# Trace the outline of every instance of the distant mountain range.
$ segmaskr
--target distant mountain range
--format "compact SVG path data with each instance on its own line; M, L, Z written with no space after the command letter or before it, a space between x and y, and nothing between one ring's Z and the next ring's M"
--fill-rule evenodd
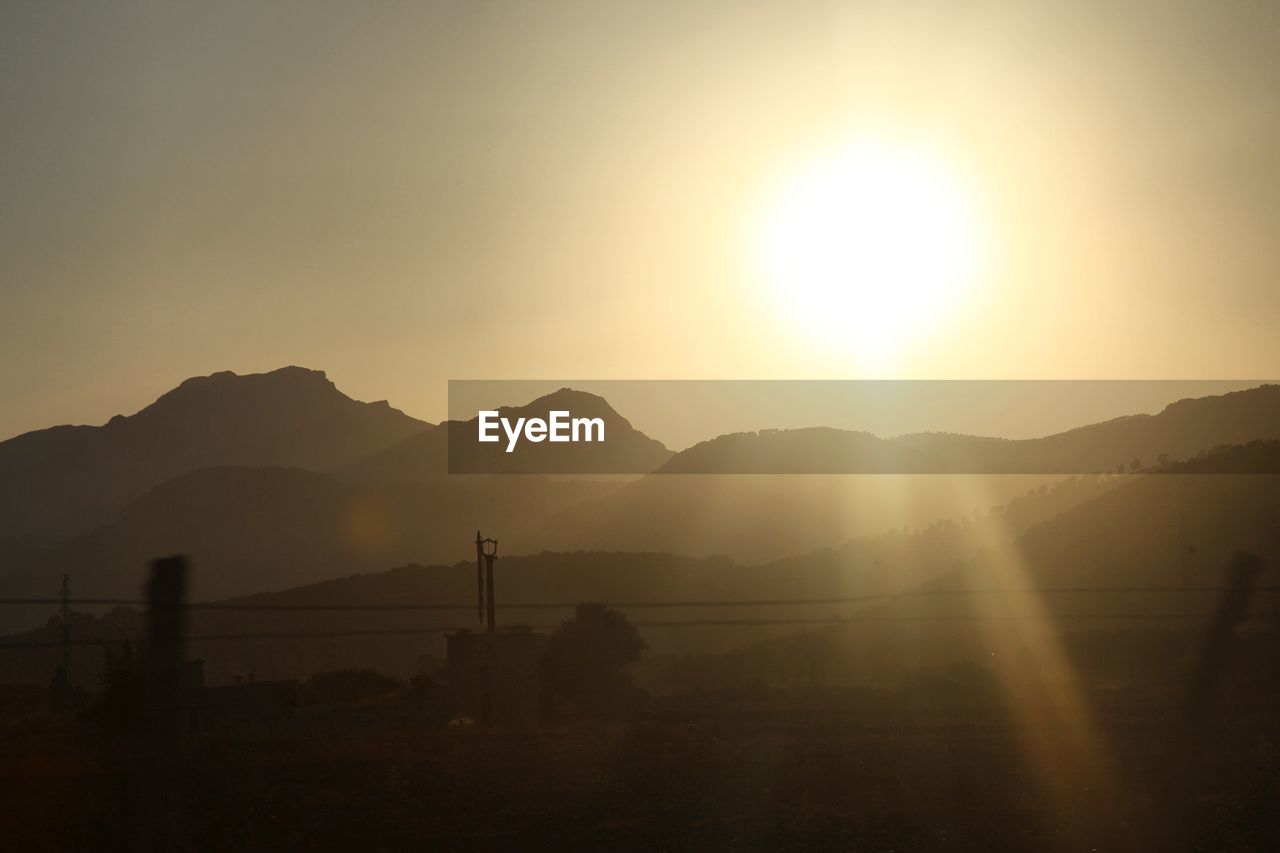
M226 372L190 379L132 416L116 416L103 426L62 426L21 435L0 443L0 540L36 541L74 536L112 521L128 504L162 483L195 471L220 466L290 467L331 474L346 482L363 485L439 482L449 476L449 435L475 437L475 420L433 425L408 416L385 402L363 403L342 394L322 371L288 367L267 373L241 376ZM605 419L608 442L574 447L585 465L639 471L654 470L672 455L662 444L637 431L602 398L567 388L519 407L503 407L504 417L546 416L549 409L566 409L582 416ZM454 441L455 454L495 459L495 471L572 473L572 467L545 445L524 443L511 455L494 445L458 450L471 442Z
M476 527L501 538L504 555L583 549L729 556L740 562L758 563L829 548L893 528L914 528L996 506L1060 477L907 477L775 476L768 471L831 470L833 458L877 470L981 463L991 472L1037 465L1048 471L1141 469L1177 472L1210 467L1253 472L1274 461L1269 450L1241 448L1195 460L1214 447L1280 437L1280 386L1176 402L1157 415L1127 417L1027 442L929 433L890 439L825 428L721 436L676 454L634 428L601 397L567 389L501 412L505 417L543 416L552 408L606 419L608 442L574 449L596 455L582 463L594 471L612 453L620 469L663 472L635 479L579 479L542 445L524 443L511 455L489 445L467 464L494 465L526 476L448 476L449 430L474 438L475 421L427 424L381 403L361 403L342 394L321 372L292 367L248 377L222 373L187 381L139 412L99 427L69 426L34 432L0 443L0 585L9 594L50 595L65 572L80 595L135 596L149 558L181 550L201 567L196 591L203 597L238 595L293 586L404 563L446 563L464 557ZM1054 513L1097 496L1093 487L1064 494Z
M819 427L728 434L705 441L675 455L656 472L666 474L697 474L720 473L757 474L867 473L1064 474L1134 470L1170 460L1185 459L1218 446L1280 438L1280 385L1263 385L1254 389L1174 402L1156 415L1132 415L1040 438L1017 440L929 432L884 439L868 433Z
M451 562L468 554L468 541L478 526L501 535L607 493L618 485L605 482L557 481L541 477L495 478L480 477L380 486L353 485L326 474L296 468L223 466L190 472L158 486L128 504L115 520L71 539L38 547L0 550L0 565L9 564L0 582L8 595L47 596L53 579L69 574L78 596L133 597L140 592L148 563L157 554L186 553L201 570L194 575L192 594L205 599L277 589L413 562ZM1 611L0 625L10 624L11 612Z
M1208 477L1173 473L1120 477L1079 477L1034 492L978 517L939 523L918 531L881 534L753 566L722 557L692 558L662 554L597 551L555 552L500 558L498 595L503 623L555 624L576 601L687 602L680 607L645 607L628 611L638 621L829 619L841 613L850 620L837 632L855 645L846 651L873 673L877 666L893 672L915 660L984 658L1020 639L1007 611L1025 606L1024 598L947 595L968 589L1077 590L1069 596L1045 595L1044 614L1072 631L1082 627L1070 617L1084 613L1102 617L1083 628L1113 632L1160 623L1133 622L1131 615L1206 613L1214 605L1230 555L1242 548L1280 566L1280 529L1273 521L1280 501L1280 477L1264 474ZM192 634L291 633L401 629L421 634L324 639L212 641L193 645L215 680L252 669L292 676L339 666L377 666L403 675L415 670L420 655L440 652L438 629L474 625L474 566L466 562L448 566L408 565L237 599L268 610L194 612ZM713 650L800 630L783 623L772 627L647 628L645 632L655 650ZM137 610L119 610L100 618L78 617L77 636L95 640L137 637L141 627ZM58 653L56 648L6 653L0 681L45 681ZM269 607L317 604L374 604L387 602L461 604L460 610L347 612L273 610ZM1206 456L1250 454L1254 463L1280 472L1280 442L1259 442ZM835 599L831 603L710 608L697 602L747 600ZM4 642L57 642L58 625L4 638ZM1254 610L1273 618L1276 602L1262 600ZM96 672L88 650L74 670ZM517 607L528 603L565 605L563 610ZM973 615L996 616L994 623L965 621ZM912 590L928 594L875 600ZM1110 589L1122 594L1087 594L1090 588ZM1183 586L1206 590L1208 594L1181 593Z

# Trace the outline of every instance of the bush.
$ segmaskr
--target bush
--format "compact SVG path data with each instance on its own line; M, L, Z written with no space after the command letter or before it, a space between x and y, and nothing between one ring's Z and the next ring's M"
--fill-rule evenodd
M144 702L144 685L139 665L130 644L125 643L118 652L108 647L104 647L104 667L102 675L103 694L97 710L98 721L105 735L116 736L136 733L143 728Z
M578 604L574 617L560 625L550 639L542 661L545 683L553 696L570 700L585 712L598 715L614 715L627 710L636 698L628 667L639 659L646 646L636 629L624 615L601 604Z
M305 701L312 703L350 704L396 692L401 686L397 679L370 668L326 671L314 674L307 680L303 693Z

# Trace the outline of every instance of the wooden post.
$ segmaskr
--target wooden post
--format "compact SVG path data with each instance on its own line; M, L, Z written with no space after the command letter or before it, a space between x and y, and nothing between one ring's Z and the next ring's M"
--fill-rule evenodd
M182 677L185 654L185 601L187 562L181 555L152 561L147 590L147 641L144 664L146 702L149 728L153 733L175 737L181 733L182 697Z
M1255 590L1256 577L1263 567L1263 561L1255 555L1238 552L1231 564L1228 580L1193 666L1180 715L1174 717L1164 778L1166 814L1161 817L1165 837L1160 849L1172 851L1194 849L1200 817L1196 796L1202 785L1202 757L1212 737L1214 717L1235 651L1235 631L1245 618Z
M1200 654L1192 674L1185 702L1183 715L1188 737L1198 742L1203 737L1212 717L1233 653L1235 631L1239 623L1246 617L1249 604L1253 596L1256 578L1263 566L1262 559L1251 554L1239 553L1234 557L1227 585L1204 640Z
M136 744L139 767L138 779L137 834L131 848L141 851L165 851L177 848L182 837L178 795L185 778L181 756L184 725L183 669L185 657L185 602L187 562L182 555L153 560L146 588L147 603L145 644L141 661L145 733Z

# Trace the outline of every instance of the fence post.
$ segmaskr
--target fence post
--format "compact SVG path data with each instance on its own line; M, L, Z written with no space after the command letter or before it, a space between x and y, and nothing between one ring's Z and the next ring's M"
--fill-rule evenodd
M1231 563L1225 587L1193 665L1180 714L1174 718L1164 781L1167 814L1161 816L1165 836L1162 848L1169 851L1198 849L1201 816L1197 796L1202 789L1203 753L1210 744L1213 732L1212 724L1235 651L1235 634L1238 626L1247 616L1248 608L1255 591L1256 577L1265 565L1256 555L1241 552L1236 554Z
M187 564L185 557L173 556L153 561L147 587L147 640L144 663L147 722L149 730L154 734L171 737L180 736L182 727L183 671L185 656L185 599Z
M1263 567L1263 561L1253 554L1237 553L1232 562L1227 585L1203 642L1202 647L1192 674L1183 710L1183 717L1187 735L1193 744L1202 739L1211 720L1233 655L1235 632L1239 623L1245 619L1254 592L1256 577Z

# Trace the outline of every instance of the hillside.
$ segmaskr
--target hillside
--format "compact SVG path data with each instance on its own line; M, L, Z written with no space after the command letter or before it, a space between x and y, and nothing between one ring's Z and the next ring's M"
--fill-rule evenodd
M501 556L498 562L500 621L504 624L554 625L579 600L600 600L612 603L808 599L878 596L896 593L945 574L987 542L1011 540L1027 526L1117 486L1120 478L1077 478L1051 489L1037 490L979 517L875 536L773 562L747 565L724 557L693 558L654 553L587 551ZM409 565L387 571L364 573L229 601L267 609L259 611L197 611L192 614L192 634L301 633L344 631L410 631L407 635L206 642L195 647L219 678L252 668L292 675L335 666L377 665L404 675L412 671L420 654L439 654L443 629L475 626L475 564L466 562L445 566ZM866 601L818 607L803 605L752 607L649 606L627 611L641 622L711 619L809 619L858 610ZM656 651L729 649L763 636L789 633L795 629L785 624L772 627L731 626L646 628L646 637ZM102 617L78 617L75 630L84 640L137 636L139 613L123 609ZM323 604L353 605L391 603L458 604L457 610L298 611L271 609ZM34 678L53 651L8 652L11 668L0 674L5 679ZM6 641L57 641L57 620L42 629L9 637ZM208 588L209 559L193 555L193 586ZM561 605L557 608L520 608L520 604ZM97 667L88 650L84 666Z
M1265 386L1246 391L1173 403L1158 414L1127 417L1039 439L1019 441L931 433L884 439L868 434L821 428L722 436L676 454L656 474L639 479L593 503L577 507L530 532L532 548L658 550L695 555L724 554L750 562L780 558L898 527L918 527L1002 504L1031 489L1063 480L1062 474L997 473L1001 471L1113 472L1138 460L1141 470L1175 470L1169 460L1226 470L1265 470L1266 460L1238 452L1197 461L1195 457L1222 445L1280 436L1280 386ZM887 470L901 473L851 476L830 472L842 462L851 470ZM993 474L945 474L946 469L981 470L985 467ZM688 476L675 472L712 471Z
M462 533L479 527L501 538L506 555L582 551L664 552L694 556L724 555L747 565L818 553L896 529L920 529L941 521L974 516L1062 480L1053 476L789 476L765 475L647 476L634 481L448 474L449 429L473 430L475 421L432 428L382 405L357 403L341 394L320 373L290 368L249 378L223 374L187 382L137 415L99 427L57 428L0 444L3 489L14 504L17 485L32 481L35 499L14 513L39 513L57 491L39 478L51 470L76 487L67 503L98 501L98 527L56 544L11 543L0 547L0 578L12 594L48 595L67 572L81 594L131 597L147 561L159 553L188 552L202 564L198 593L210 598L276 589L408 563L452 562L468 553ZM1137 441L1153 442L1140 456L1158 459L1168 447L1194 457L1193 441L1215 441L1224 434L1274 431L1280 422L1263 419L1280 396L1275 385L1245 392L1172 404L1158 416L1126 418L1028 442L927 435L887 440L893 444L1059 447L1062 458L1092 446L1131 451ZM544 414L555 407L607 419L610 442L587 449L614 456L585 458L584 465L661 465L669 451L637 431L601 397L564 389L520 407L501 410L509 418ZM524 444L503 463L513 471L563 467L541 445ZM1185 465L1231 465L1233 470L1268 464L1266 454L1244 448ZM1059 513L1114 483L1054 491L1043 503ZM243 464L198 468L143 488L147 477L216 458L245 459ZM846 436L869 448L886 442L865 434L813 429L793 435ZM116 513L102 503L126 483L138 490ZM29 624L25 614L4 613L5 625ZM273 458L293 459L292 468L268 464ZM492 459L471 459L465 464L489 466Z
M386 402L362 403L343 395L322 372L288 366L268 373L240 376L227 372L189 379L132 416L117 416L101 427L59 427L23 435L0 443L0 539L66 537L110 521L125 504L153 487L191 471L219 465L290 466L325 471L340 468L432 427L390 407Z
M658 470L664 474L964 473L1031 474L1076 474L1130 469L1135 461L1149 466L1164 458L1179 460L1221 445L1242 444L1255 439L1280 439L1280 385L1263 385L1253 389L1174 402L1156 415L1132 415L1040 438L1015 440L935 433L883 438L867 433L819 427L729 434L705 441L675 455Z
M1250 627L1240 642L1272 642L1267 659L1253 662L1274 669L1274 632L1280 624L1280 598L1275 594L1280 566L1280 526L1274 522L1280 501L1280 476L1257 471L1280 472L1280 441L1229 448L1152 474L1135 477L1029 529L1014 540L989 539L953 567L920 585L916 594L877 603L845 623L813 631L806 642L766 640L733 663L738 670L752 671L750 660L767 667L797 648L819 651L829 676L836 680L899 679L914 668L959 663L994 667L1006 679L1034 681L1051 668L1084 667L1118 682L1182 685L1186 656L1200 645L1211 614L1222 599L1234 555L1243 551L1261 558L1265 567L1249 609ZM786 669L795 673L815 664L804 653L789 660ZM1251 473L1208 473L1232 469L1246 456Z
M574 417L601 418L605 425L606 442L567 445L521 442L508 454L505 439L495 444L479 444L476 440L478 419L446 421L439 429L419 434L347 467L341 473L344 478L360 483L425 482L453 474L547 473L569 475L604 474L608 475L645 474L658 468L673 455L665 446L637 430L601 396L564 388L520 406L503 406L497 410L503 419L546 418L551 410L569 411Z
M200 570L193 579L193 595L210 598L281 589L410 562L451 562L470 553L465 533L478 527L502 532L606 492L612 484L528 477L499 482L485 476L424 484L366 487L352 486L325 474L294 468L254 467L218 467L192 472L156 487L127 505L115 521L66 542L41 549L10 550L13 567L4 580L7 594L50 595L62 574L67 574L79 596L132 598L139 594L148 562L158 554L188 553ZM12 611L0 615L11 626Z
M706 556L722 554L744 562L761 562L837 546L852 539L871 536L894 529L912 529L986 510L1063 478L1014 475L976 476L915 475L739 475L657 476L644 477L602 497L556 515L522 535L527 550L596 550L659 551Z
M610 542L589 543L589 508L607 504L622 482L542 477L458 477L383 486L353 486L326 475L300 469L223 467L193 472L156 488L127 506L116 521L67 542L43 548L5 548L5 563L13 567L3 579L8 595L50 596L65 572L79 596L131 598L139 594L147 563L157 554L186 552L201 569L193 579L193 595L209 598L281 589L406 563L449 563L470 556L470 532L478 527L500 538L506 560L544 550L544 532L553 524L580 517L579 538L558 551L611 551ZM1052 488L1010 476L989 491L956 500L944 478L920 478L908 485L918 497L932 491L932 514L920 507L893 515L844 519L845 526L786 529L805 507L824 503L813 489L839 485L804 481L758 485L757 499L774 498L753 511L727 500L707 501L698 527L625 525L634 537L697 549L716 543L728 526L713 531L705 525L715 508L744 513L737 523L756 530L735 542L738 563L761 563L777 557L801 554L797 577L808 577L808 560L829 574L867 563L857 587L883 591L933 575L967 552L977 528L937 520L967 516L1011 518L1007 529L1013 532L1113 486L1120 478L1072 478ZM0 631L42 622L45 614L38 609L7 608L0 612ZM630 539L620 536L619 549L670 553L671 548L634 547ZM896 567L896 583L874 576L890 564ZM868 535L892 525L903 529L892 534ZM1007 492L1016 498L991 513ZM757 509L772 518L768 526L755 517ZM928 528L928 537L909 532L906 528ZM768 573L751 582L765 583Z

